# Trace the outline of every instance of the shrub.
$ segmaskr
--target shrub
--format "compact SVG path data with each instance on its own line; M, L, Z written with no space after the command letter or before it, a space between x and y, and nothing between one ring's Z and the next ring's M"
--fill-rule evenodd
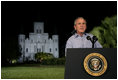
M52 54L50 53L46 53L40 52L35 54L35 59L38 60L45 59L49 59L54 58Z
M44 59L41 64L44 65L64 65L65 63L65 58L53 58L51 59Z
M64 65L65 63L65 58L53 58L55 57L51 54L50 53L46 53L40 52L41 53L36 53L35 56L36 61L41 64L44 65Z

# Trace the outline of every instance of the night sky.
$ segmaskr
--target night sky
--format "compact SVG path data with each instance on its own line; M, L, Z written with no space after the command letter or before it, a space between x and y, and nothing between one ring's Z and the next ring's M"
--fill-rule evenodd
M90 1L86 2L87 1L54 1L56 2L50 1L33 1L35 2L29 1L22 1L24 2L18 1L15 2L11 1L6 1L8 2L2 1L1 4L1 22L2 40L3 44L5 40L6 41L9 41L11 38L17 41L18 37L18 34L25 34L28 38L29 33L32 32L33 32L33 22L38 21L44 22L44 32L49 33L50 37L54 34L58 34L59 35L59 39L60 55L63 55L66 42L68 38L72 35L71 33L74 29L73 27L74 19L78 17L84 17L87 21L87 28L86 32L88 32L94 28L92 27L98 26L101 24L101 20L103 20L106 16L110 17L117 14L117 2L115 1L104 1L106 2L100 1L93 1L95 2ZM7 46L7 44L4 45Z

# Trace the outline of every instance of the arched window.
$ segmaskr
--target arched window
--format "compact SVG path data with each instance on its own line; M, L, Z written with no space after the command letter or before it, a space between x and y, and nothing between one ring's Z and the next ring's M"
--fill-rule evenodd
M51 49L50 47L50 51L51 53Z
M26 52L28 52L28 48L26 48Z
M37 28L37 34L39 32Z
M57 51L57 48L55 48L55 51Z

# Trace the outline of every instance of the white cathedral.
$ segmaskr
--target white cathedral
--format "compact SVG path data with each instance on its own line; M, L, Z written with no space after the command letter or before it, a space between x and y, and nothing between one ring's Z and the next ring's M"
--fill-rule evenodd
M52 35L52 39L50 38L49 37L48 33L44 33L44 23L42 22L34 22L34 33L29 33L29 38L26 38L24 34L19 34L18 39L19 44L20 48L19 48L22 54L18 61L21 62L23 62L23 58L24 60L24 61L28 59L29 60L34 60L35 62L35 54L38 52L51 53L55 58L59 58L59 50L58 39L58 35Z

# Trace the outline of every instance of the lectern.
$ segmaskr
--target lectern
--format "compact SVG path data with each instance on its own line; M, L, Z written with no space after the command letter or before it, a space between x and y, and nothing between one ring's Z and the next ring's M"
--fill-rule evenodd
M116 79L117 77L117 49L115 48L68 48L67 51L66 61L65 68L65 79Z

